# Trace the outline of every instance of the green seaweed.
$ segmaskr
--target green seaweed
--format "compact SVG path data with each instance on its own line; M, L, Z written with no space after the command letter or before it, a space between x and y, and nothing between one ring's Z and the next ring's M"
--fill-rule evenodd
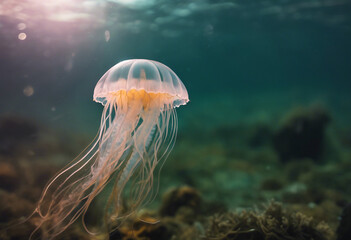
M322 240L333 239L333 232L327 224L323 222L317 222L311 217L306 216L300 212L289 213L285 210L283 208L281 204L272 201L262 213L255 211L244 211L240 213L228 213L215 215L210 218L205 239L219 239L238 240L242 239L263 240L293 240L298 239L302 240L306 239Z

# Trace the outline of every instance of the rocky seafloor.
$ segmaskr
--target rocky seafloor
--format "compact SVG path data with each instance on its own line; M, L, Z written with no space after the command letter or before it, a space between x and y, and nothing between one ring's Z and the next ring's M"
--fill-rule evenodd
M310 106L291 109L282 114L278 124L259 121L242 124L229 124L215 125L211 128L200 128L194 121L182 126L175 148L161 172L158 198L149 206L120 224L114 231L93 236L86 233L79 220L56 239L236 239L335 239L340 240L351 239L351 213L350 209L351 191L349 184L351 180L351 129L333 123L333 115L321 106ZM18 224L33 212L44 186L59 169L75 157L90 141L89 137L79 134L67 133L43 127L34 121L12 115L2 115L0 121L0 239L27 239L38 224L35 217ZM93 212L89 217L95 221Z

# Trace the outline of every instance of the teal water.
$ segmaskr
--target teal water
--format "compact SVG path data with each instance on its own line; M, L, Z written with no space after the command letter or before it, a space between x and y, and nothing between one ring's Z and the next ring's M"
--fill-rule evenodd
M46 6L35 5L2 3L2 9L0 30L1 34L1 112L16 112L40 119L53 125L72 128L95 128L101 107L91 102L93 89L96 83L106 70L121 60L133 58L155 59L171 67L180 77L188 88L194 109L198 106L201 101L215 95L224 95L235 96L244 99L266 94L268 99L277 94L276 101L265 104L267 108L280 104L280 96L293 91L300 96L296 99L291 99L290 103L299 102L301 94L305 99L313 99L322 96L328 103L334 95L347 97L350 88L351 36L351 21L348 13L351 7L349 1L285 1L279 4L268 1L253 3L242 1L199 1L194 3L161 1L109 1L96 3L92 1L82 1L62 4L62 10L53 11L54 4ZM22 91L28 86L33 88L34 92L29 98ZM19 33L26 33L26 40L18 40ZM83 117L84 125L80 124ZM341 102L346 100L335 100Z

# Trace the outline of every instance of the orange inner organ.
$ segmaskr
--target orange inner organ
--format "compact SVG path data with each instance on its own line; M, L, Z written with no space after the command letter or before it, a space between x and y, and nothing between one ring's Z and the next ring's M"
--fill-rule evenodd
M176 97L167 93L162 93L148 92L143 89L138 90L134 89L132 89L127 91L125 90L120 90L116 92L110 93L110 95L117 104L117 106L122 106L125 104L129 105L128 104L132 102L139 102L143 104L144 109L146 109L153 103L169 104L172 103L175 98Z

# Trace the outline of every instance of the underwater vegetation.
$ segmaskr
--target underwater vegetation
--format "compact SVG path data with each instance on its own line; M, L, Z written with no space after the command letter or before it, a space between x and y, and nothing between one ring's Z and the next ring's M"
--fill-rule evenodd
M141 219L146 219L161 215L160 222L153 224L147 224L143 220L135 219L125 223L117 230L110 235L110 240L125 239L185 239L224 239L243 239L261 240L268 239L272 240L289 239L295 239L306 240L310 239L321 240L334 238L334 234L331 228L323 221L317 221L311 217L309 217L300 212L284 209L281 203L272 201L259 209L253 210L247 210L232 212L227 211L210 215L206 214L204 210L208 207L202 198L196 190L188 186L184 186L165 193L163 202L158 212L147 212L140 216ZM162 213L166 208L177 209L174 213L166 214Z
M317 106L313 106L308 108L299 108L292 111L285 117L275 134L273 139L275 148L279 154L281 161L289 161L293 159L309 158L318 161L320 158L323 152L326 128L331 119L329 113L321 107Z
M100 194L109 182L113 180L113 186L106 202L103 226L110 230L111 224L120 221L133 214L146 201L151 201L153 197L151 191L154 179L153 174L158 163L166 159L174 144L177 131L177 118L175 108L188 102L188 93L182 82L173 71L161 63L149 60L136 59L120 62L105 73L96 85L94 92L94 100L104 105L100 128L96 138L79 156L53 178L45 188L35 211L39 216L37 229L42 229L44 239L52 239L61 233L82 215L84 229L91 234L97 234L85 225L84 218L95 197ZM124 190L133 177L134 179L130 190L126 195L128 207L127 210L122 202Z
M272 201L262 212L252 211L244 211L240 213L229 213L216 215L210 218L210 223L207 230L206 239L251 239L255 240L266 239L276 240L283 239L313 239L318 240L331 239L333 236L333 232L327 224L323 222L317 222L312 217L308 217L299 212L295 212L289 213L283 209L281 204Z
M191 131L181 132L177 146L161 176L162 182L159 192L163 193L161 201L156 199L155 206L149 208L142 204L137 208L133 208L133 201L127 186L120 202L120 216L125 217L119 221L113 217L105 218L99 213L107 203L93 201L85 217L89 229L98 233L90 236L78 220L54 239L185 239L329 239L349 239L349 201L351 194L345 187L350 180L348 172L351 168L350 157L347 150L348 143L343 139L336 150L340 158L332 161L320 162L306 157L288 161L281 161L275 149L273 139L284 125L278 125L276 129L267 124L260 122L255 125L219 125L220 132L210 129L202 133L212 136L211 141L202 138L200 143L192 142ZM6 126L14 126L19 120L29 129L22 132L29 132L32 140L15 141L10 150L0 153L0 228L7 228L0 232L0 239L26 239L39 226L51 226L39 216L34 216L26 222L7 229L8 224L28 216L36 206L37 202L45 183L61 168L63 163L68 162L77 149L82 148L88 141L86 136L83 140L74 135L70 136L62 136L24 118L4 116L7 122ZM325 155L330 143L330 136L327 130L324 134L325 141L321 153L323 159L333 155ZM102 190L102 199L107 199L119 174ZM109 234L94 227L101 225L104 220L111 230ZM297 110L293 109L280 118L285 119ZM235 134L241 141L229 138L229 134ZM263 137L258 136L262 133L270 133ZM131 187L136 183L131 177ZM30 130L37 129L34 136ZM35 236L40 238L40 230ZM84 207L84 201L78 207Z

